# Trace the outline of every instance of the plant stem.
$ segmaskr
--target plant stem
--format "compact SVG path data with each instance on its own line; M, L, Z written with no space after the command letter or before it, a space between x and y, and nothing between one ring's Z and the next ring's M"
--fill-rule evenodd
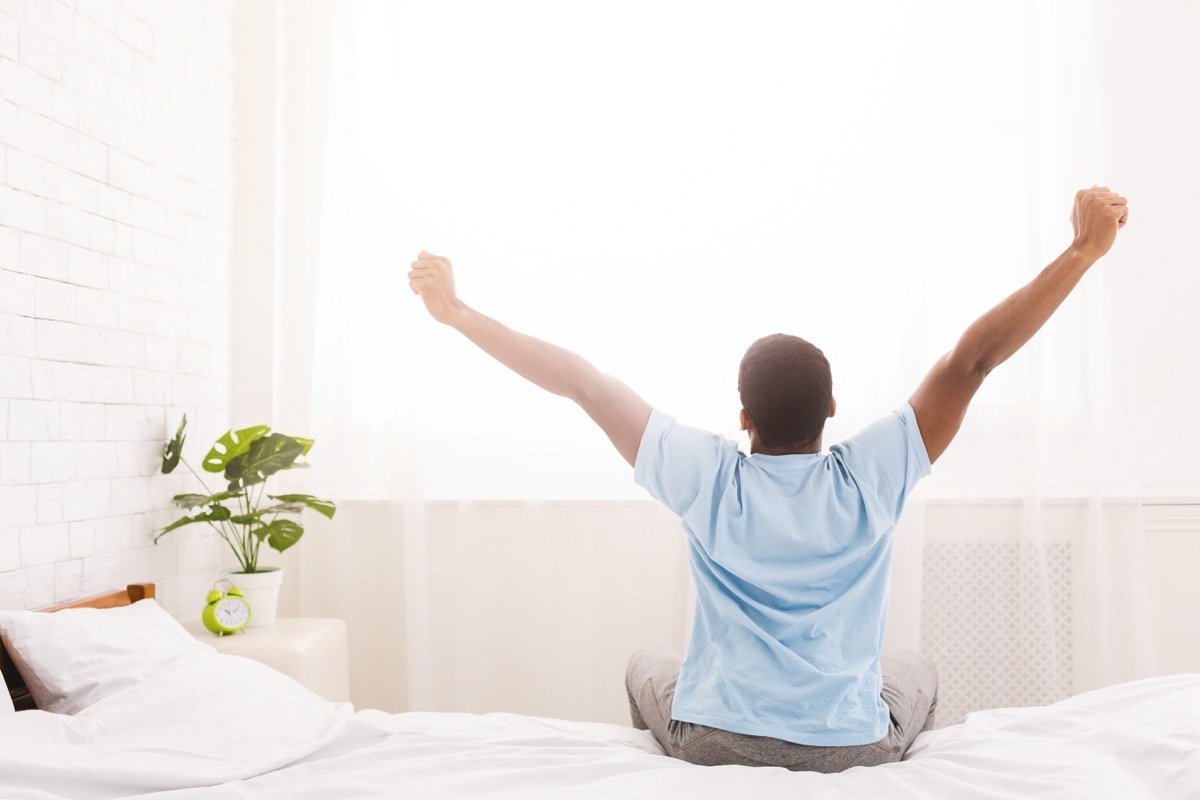
M234 539L241 540L232 524L228 532L225 527L226 522L222 520L220 526L213 526L234 552L236 558L244 565L244 561L237 548L234 543ZM181 453L180 460L196 479L210 497L214 494L202 478L186 460Z
M247 571L257 571L258 549L255 543L255 538L249 523L244 526L245 536L245 545L247 548L247 555L249 567ZM245 513L250 514L254 508L250 496L250 491L248 486L243 485L240 500L244 495L245 507Z
M201 477L181 455L180 460L196 478L201 485L210 496L214 494L205 483Z
M221 537L234 552L235 556L239 561L239 563L243 563L241 557L238 553L237 549L226 533L222 528L215 525L211 522L207 523L216 530Z
M240 523L234 523L235 527L237 540L239 553L238 557L243 567L243 571L251 571L250 562L250 556L246 547L246 526ZM242 494L236 493L236 497L239 510L243 515L247 513Z

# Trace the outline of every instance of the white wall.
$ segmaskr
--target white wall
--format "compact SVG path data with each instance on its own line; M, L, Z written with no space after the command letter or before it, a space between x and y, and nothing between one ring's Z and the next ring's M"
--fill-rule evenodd
M175 517L169 496L195 486L186 475L158 476L162 444L186 410L193 426L185 454L197 463L214 436L226 428L229 404L228 276L230 256L233 145L232 0L0 0L0 608L36 607L114 588L130 581L156 581L163 604L176 613L192 613L214 577L220 554L213 539L185 532L155 547L152 533Z
M353 702L358 706L388 710L505 711L570 719L629 722L623 674L630 653L642 647L669 647L682 652L691 614L691 598L682 531L677 517L653 501L523 502L485 501L470 503L431 502L426 506L428 603L433 612L427 640L407 630L403 510L387 503L343 502L333 523L321 525L305 546L300 614L343 617L348 621ZM427 707L408 695L412 665L427 673Z
M1143 510L1145 532L1147 581L1150 588L1151 619L1157 672L1161 674L1200 672L1200 637L1196 636L1197 622L1196 609L1200 608L1200 584L1194 577L1195 565L1200 564L1200 502L1165 499L1144 503Z
M1105 159L1111 170L1106 180L1130 198L1131 218L1117 245L1122 268L1113 274L1123 306L1113 311L1115 352L1111 353L1115 371L1136 412L1127 422L1127 449L1116 457L1133 459L1146 486L1191 496L1200 494L1200 426L1195 423L1195 411L1200 405L1200 370L1196 369L1196 343L1200 341L1200 317L1195 310L1200 290L1200 249L1196 221L1200 216L1200 194L1195 188L1200 180L1200 105L1194 101L1196 77L1200 75L1200 4L1178 0L1150 0L1137 4L1135 14L1126 3L1096 0L1096 35Z
M470 503L432 502L425 508L428 603L433 617L426 641L407 633L403 510L387 503L343 502L334 521L320 526L306 543L299 614L342 617L348 621L353 702L358 706L394 711L427 710L408 695L411 664L427 670L429 708L467 712L504 711L571 719L628 722L623 680L627 658L637 648L663 646L682 652L692 606L682 532L676 517L652 501L526 503L478 500ZM1069 609L1087 598L1083 578L1087 504L1079 501L1050 502L1041 512L1047 542L1068 544L1075 553L1061 578L1062 616L1045 618L1036 600L1021 606L1026 591L990 558L1020 544L1014 536L1026 512L1018 501L973 502L933 501L897 533L895 583L886 649L919 648L939 662L945 684L943 725L979 707L1043 702L1089 688L1090 664L1080 663L1087 634L1083 617ZM1181 565L1194 564L1200 539L1200 504L1142 504L1155 673L1200 672L1200 648L1190 610L1200 604L1200 589ZM1119 501L1105 506L1108 531L1123 533L1135 524L1136 503ZM946 561L945 545L980 546L975 555ZM1004 652L973 646L981 636ZM927 592L911 604L914 580ZM901 565L902 551L918 561Z
M1133 460L1148 499L1146 515L1147 566L1154 613L1154 635L1159 672L1200 671L1200 641L1195 634L1200 585L1193 576L1200 548L1200 458L1200 427L1194 419L1200 404L1200 370L1195 368L1200 319L1194 310L1200 291L1200 245L1196 234L1200 195L1194 188L1200 179L1200 107L1190 96L1200 69L1200 4L1183 0L1146 0L1131 14L1129 5L1111 0L1096 0L1095 28L1105 160L1111 169L1105 180L1130 198L1131 218L1117 245L1120 252L1113 278L1122 306L1112 311L1114 351L1107 354L1133 414L1126 420L1116 458Z

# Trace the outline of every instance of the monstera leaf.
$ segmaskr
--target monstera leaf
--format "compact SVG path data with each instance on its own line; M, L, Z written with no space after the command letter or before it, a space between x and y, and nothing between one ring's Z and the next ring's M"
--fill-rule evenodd
M281 503L262 509L261 514L301 514L306 508L305 504L292 502L294 503Z
M187 420L186 414L184 414L179 425L175 437L166 443L163 453L161 472L165 474L170 474L178 464L182 454L182 450L186 437L185 431Z
M279 552L283 552L298 542L304 532L304 528L298 523L288 519L276 519L270 523L254 530L253 534L261 540L265 539L268 545Z
M194 507L218 503L224 500L233 498L238 496L238 493L226 491L211 495L207 495L192 493L188 493L177 495L172 498L173 503L178 507L186 509L190 509Z
M155 543L165 535L174 530L189 524L200 522L213 522L222 521L230 519L231 512L223 506L214 503L207 512L188 517L186 516L174 522L161 531L155 539Z
M218 439L203 460L203 467L206 471L215 473L225 471L230 461L246 452L253 443L268 434L271 430L269 426L259 425L235 431L228 431Z
M235 514L230 518L230 522L241 525L255 525L261 523L263 518L268 515L276 515L282 513L299 513L304 510L304 506L296 503L295 507L290 506L276 505L242 514Z
M173 496L172 501L177 507L188 509L206 504L209 498L209 495L190 493Z
M308 468L310 465L303 457L307 455L315 440L303 437L293 436L291 438L301 444L302 448L300 456L297 460L287 467L287 469L295 469Z
M303 450L303 445L294 439L285 435L277 433L252 441L244 452L229 460L225 469L225 476L230 482L228 491L238 491L248 486L263 482L271 475L292 465Z
M272 498L289 507L276 506L281 510L292 511L294 507L308 507L332 520L336 510L335 504L331 501L319 499L311 495L303 494L287 494L283 495L268 495Z

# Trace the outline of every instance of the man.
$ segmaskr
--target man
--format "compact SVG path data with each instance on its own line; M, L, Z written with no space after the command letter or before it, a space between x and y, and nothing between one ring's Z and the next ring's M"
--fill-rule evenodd
M931 663L916 653L881 654L886 615L893 529L910 491L951 443L983 378L1034 336L1096 260L1108 252L1127 217L1126 199L1103 186L1077 192L1071 216L1075 236L1069 247L1036 277L970 325L950 352L937 361L903 407L822 453L823 423L836 412L829 365L821 351L801 338L776 334L752 343L740 365L741 427L749 433L750 456L722 437L680 424L649 405L631 389L572 352L507 328L458 300L450 260L421 251L409 274L410 286L436 320L457 329L488 354L545 390L572 399L598 424L634 470L635 481L682 518L697 596L694 628L685 659L663 650L640 651L631 657L626 678L634 726L650 730L668 754L693 763L763 765L827 772L900 760L919 732L932 726L938 681Z

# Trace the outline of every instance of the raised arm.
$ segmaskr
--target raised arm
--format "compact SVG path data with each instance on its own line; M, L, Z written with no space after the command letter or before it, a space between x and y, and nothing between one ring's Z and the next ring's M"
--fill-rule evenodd
M1103 186L1077 192L1071 216L1075 237L1070 246L1027 285L1012 294L969 326L951 351L937 361L910 399L931 463L943 453L959 430L969 404L988 373L1018 350L1041 328L1092 265L1110 249L1120 228L1124 226L1128 213L1125 198Z
M421 297L432 318L456 329L492 357L529 381L550 392L573 400L597 423L627 462L633 466L651 410L651 406L623 382L601 372L585 359L561 347L513 330L468 306L457 297L452 267L449 259L422 250L408 275L411 290Z

